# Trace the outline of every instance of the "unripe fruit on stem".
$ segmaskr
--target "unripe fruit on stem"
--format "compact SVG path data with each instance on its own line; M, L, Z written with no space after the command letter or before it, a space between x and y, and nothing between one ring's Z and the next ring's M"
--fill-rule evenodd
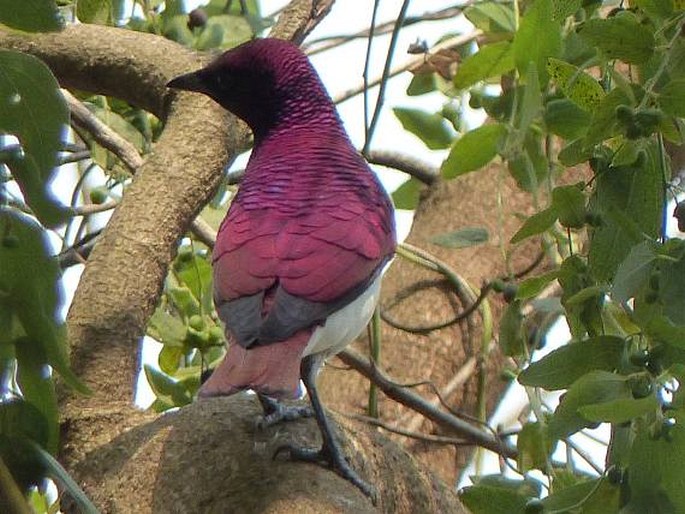
M109 192L107 188L102 186L94 188L90 191L89 195L91 203L96 204L102 204L107 200L109 196Z

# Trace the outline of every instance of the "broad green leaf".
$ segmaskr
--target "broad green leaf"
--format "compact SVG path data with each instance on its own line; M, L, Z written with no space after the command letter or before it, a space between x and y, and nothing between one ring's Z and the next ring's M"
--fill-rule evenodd
M585 134L591 120L591 115L587 111L580 108L578 104L568 99L556 99L548 102L545 107L544 116L545 125L549 131L565 139L570 140L577 139Z
M658 150L652 145L646 153L647 157L641 167L614 167L596 176L595 190L590 200L588 211L601 214L602 224L593 230L589 255L589 264L596 278L601 281L611 281L619 265L627 257L633 246L641 242L646 237L656 239L660 232L663 203L663 173Z
M68 384L84 394L89 390L78 381L69 367L66 346L66 331L64 325L57 322L57 310L61 304L63 292L60 277L60 269L56 259L49 254L47 247L47 240L43 229L30 218L13 210L0 208L0 234L5 234L0 242L0 310L12 311L21 323L29 341L40 346L41 353L45 355L48 363L63 377Z
M559 405L549 423L550 436L554 439L561 439L571 435L584 428L594 424L579 413L579 409L586 405L596 404L616 400L622 398L633 398L627 377L601 370L594 370L584 375L572 384L568 391L563 395Z
M672 116L681 118L685 117L685 78L679 78L666 83L659 94L658 101L664 112Z
M497 77L510 71L514 68L513 49L512 44L508 41L501 41L485 45L480 48L478 52L469 56L460 63L453 81L454 85L457 89L465 89L479 82L493 77Z
M585 141L582 139L576 139L562 148L558 155L559 162L566 167L571 167L588 160L593 156L592 147L586 147Z
M46 449L55 455L58 451L59 429L59 416L56 393L47 364L47 357L42 351L41 345L24 338L20 338L14 343L17 361L17 368L16 379L26 401L38 409L45 421L47 432L47 439L44 444Z
M535 496L524 480L508 480L498 477L492 477L499 479L495 481L487 480L489 477L472 478L477 481L475 485L466 487L460 491L459 498L472 514L524 514L527 501Z
M523 315L521 311L521 301L515 300L506 307L501 319L499 330L499 344L503 353L508 356L518 356L523 354L526 341L523 326Z
M158 307L150 319L148 324L147 331L148 335L166 346L177 347L183 347L183 342L186 335L186 325L177 318L162 309Z
M110 24L114 21L112 17L113 9L112 0L78 0L76 4L76 14L79 20L84 23L98 24L105 25Z
M511 240L511 243L514 244L524 240L532 236L540 234L551 228L557 220L558 216L556 210L552 207L550 207L533 215L527 219L521 227L514 235Z
M45 226L51 228L61 225L69 218L72 212L70 208L64 207L53 194L49 186L49 181L44 181L32 156L25 154L19 147L0 150L0 162L6 165L19 186L25 201L39 221Z
M497 154L507 130L505 125L497 123L480 126L466 133L454 143L447 158L442 165L441 172L447 180L480 168L489 163Z
M584 480L576 484L554 492L542 500L542 504L547 512L569 513L578 511L584 514L602 514L617 513L619 509L620 488L611 484L605 478L601 477L591 480Z
M672 320L665 316L656 316L648 321L645 329L646 333L656 341L663 343L685 350L685 326L674 324Z
M662 252L666 253L659 261L659 271L658 280L659 298L662 305L663 303L663 314L669 318L674 324L681 326L685 326L685 296L682 291L685 291L685 256L681 253L684 246L681 241L674 241L672 245L662 247ZM685 341L681 344L685 347ZM672 251L668 252L669 247Z
M412 210L417 207L419 200L421 191L424 187L424 184L416 178L410 178L392 193L392 199L396 209L403 209Z
M606 422L616 424L627 422L644 414L653 413L660 408L659 403L654 395L650 395L641 399L627 398L622 398L602 403L586 405L579 408L579 413L586 419L597 422Z
M252 38L253 34L252 28L248 22L244 17L240 16L225 14L209 16L208 21L197 40L195 46L196 50L207 50L216 48L225 49L231 48Z
M64 131L69 122L69 111L59 89L58 83L48 68L38 59L30 55L11 51L0 50L0 132L15 135L19 140L26 155L34 160L43 181L46 185L57 162L57 155L61 147Z
M574 14L581 8L582 4L582 0L552 0L552 9L553 13L552 16L555 21L563 22L566 18Z
M56 4L54 0L0 0L0 23L16 29L33 32L43 32L60 30L63 26L63 21L60 16ZM3 66L0 63L0 70Z
M683 414L680 410L676 424L668 428L658 438L651 434L652 429L645 424L639 425L630 454L628 481L630 492L629 513L648 512L652 513L685 512L685 488L682 481L682 466L685 461L685 426L683 426Z
M552 194L552 205L557 215L561 225L568 228L582 228L585 224L585 220L586 210L585 206L586 200L585 195L577 185L571 185L567 186L559 186L553 189Z
M526 133L532 122L539 116L542 106L542 97L539 85L538 72L535 63L530 61L525 77L525 83L516 122L516 128L522 133Z
M553 351L538 361L531 364L519 374L518 381L523 385L535 387L541 387L548 390L558 390L567 388L584 375L594 370L610 371L618 368L626 343L620 338L612 336L598 336L587 340L569 343Z
M587 20L583 25L580 31L580 35L598 48L610 59L615 59L634 64L643 64L651 57L654 51L655 41L654 35L648 27L640 22L634 14L624 10L614 16L603 19L598 18Z
M554 270L541 275L527 278L519 283L516 294L516 298L523 300L534 298L544 290L546 286L558 277L558 272Z
M179 43L185 46L192 47L195 43L195 38L192 31L188 27L188 14L180 14L173 16L168 16L163 18L163 34L166 38ZM223 33L217 30L217 45L220 44Z
M490 237L486 228L478 227L467 227L462 229L455 231L438 235L431 238L431 242L440 246L451 248L464 248L473 246L487 242Z
M406 94L409 96L418 96L432 92L437 89L436 78L434 73L415 73L407 89Z
M531 193L537 191L539 187L548 177L550 168L548 160L543 148L543 141L540 132L534 128L530 128L526 133L523 143L522 148L514 149L521 143L517 141L520 137L521 132L517 131L511 132L504 147L519 153L512 155L506 155L507 161L508 169L518 186L523 190Z
M192 294L200 303L206 312L211 312L213 308L212 289L212 270L209 260L209 254L203 255L203 251L194 251L192 246L181 247L178 256L173 265L173 270L178 281L189 288Z
M508 4L491 1L485 1L472 4L464 10L465 17L478 28L487 33L498 32L516 32L516 16L512 7Z
M397 107L392 110L400 122L404 129L418 137L429 149L441 149L448 148L454 139L453 133L449 128L444 117L437 113L429 113L418 109Z
M160 352L158 358L158 364L161 371L169 375L175 375L180 368L181 360L186 353L184 347L180 346L175 346L165 345Z
M31 440L42 446L48 442L48 431L46 421L38 409L29 403L18 399L12 399L0 402L0 457L11 472L14 479L21 488L27 491L30 486L41 484L45 476L45 468L32 446Z
M616 114L617 108L622 105L632 106L631 100L624 90L616 88L601 98L600 102L592 112L592 119L585 140L585 145L588 147L612 137L620 132Z
M546 68L551 78L557 85L568 99L572 101L582 109L589 112L594 112L605 93L601 86L597 80L574 65L558 59L551 57L547 60Z
M625 302L632 297L647 281L652 271L654 263L657 257L653 243L645 241L632 247L628 255L620 264L615 275L611 292L614 300L620 303Z
M667 18L673 14L674 5L672 0L636 0L635 3L638 6L648 14L655 17Z
M551 0L535 0L521 18L519 27L514 38L514 58L519 74L526 75L530 62L534 63L538 71L541 87L547 83L546 63L548 58L558 56L562 48L561 24L553 20L553 12Z
M539 422L529 422L524 425L518 435L517 440L517 447L519 454L517 460L519 470L524 473L534 469L538 469L543 471L547 471L550 457L554 450L556 444L549 440L547 432L547 426Z
M192 399L183 385L169 376L149 365L145 365L144 370L148 383L159 400L174 406L182 406L190 403Z

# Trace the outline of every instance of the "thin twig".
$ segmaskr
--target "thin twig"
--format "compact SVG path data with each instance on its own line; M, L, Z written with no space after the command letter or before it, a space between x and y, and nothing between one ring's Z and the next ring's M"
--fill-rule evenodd
M404 0L400 9L397 20L392 32L387 55L380 81L380 85L372 118L367 130L365 141L362 153L366 154L369 150L385 99L385 92L388 80L390 77L392 61L401 27L411 0ZM368 81L365 76L365 92L370 88Z
M370 424L384 429L395 434L414 439L433 443L453 445L457 446L472 445L472 442L464 439L450 437L431 434L425 434L391 425L377 418L355 414L343 414L344 416Z
M87 216L98 213L104 212L115 208L119 205L119 201L112 200L99 204L94 203L77 206L73 208L74 214L77 216Z
M450 414L435 408L427 401L419 395L405 388L397 387L389 377L367 359L351 349L346 349L339 353L338 357L346 364L353 368L373 382L389 397L407 407L422 413L425 417L439 425L455 432L475 444L491 450L496 453L506 458L516 458L518 453L516 449L488 432L475 427Z
M472 356L463 364L448 383L439 392L434 399L428 402L436 408L442 403L444 404L446 398L449 398L459 386L463 385L473 374L476 368L477 359ZM400 418L396 424L405 426L408 431L417 431L425 419L421 414L411 411Z
M391 168L401 171L405 173L427 185L433 184L439 177L439 170L433 166L420 160L408 155L393 151L371 150L366 153L365 157L369 163Z
M449 38L434 46L429 53L435 53L441 50L448 49L463 45L476 39L483 34L481 30L475 30L468 34L453 37ZM419 56L409 60L402 64L390 70L386 78L388 79L417 66L422 64L426 59L426 55L419 55ZM365 88L364 84L360 85L343 92L332 99L336 104L341 103L363 92ZM382 76L373 80L368 83L368 88L374 87L382 82L383 78Z

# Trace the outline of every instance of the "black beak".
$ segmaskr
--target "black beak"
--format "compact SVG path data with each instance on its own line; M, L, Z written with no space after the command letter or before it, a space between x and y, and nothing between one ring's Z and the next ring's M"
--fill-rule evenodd
M176 77L167 83L167 87L182 90L198 92L203 93L207 93L208 89L207 86L197 72L192 72Z

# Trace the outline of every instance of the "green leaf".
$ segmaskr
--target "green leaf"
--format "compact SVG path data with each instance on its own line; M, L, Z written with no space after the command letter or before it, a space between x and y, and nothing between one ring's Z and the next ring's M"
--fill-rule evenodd
M112 0L78 0L76 6L76 13L77 17L81 22L86 23L106 25L111 24L113 20L112 17L113 11Z
M33 485L40 484L45 476L45 469L29 441L34 441L39 445L45 445L48 440L48 430L46 421L38 409L29 403L18 399L12 399L0 402L0 456L11 472L14 479L22 489L26 490Z
M574 102L580 108L588 112L593 112L606 94L597 80L574 65L558 59L551 57L547 60L546 69L550 76L567 98Z
M547 58L558 56L562 48L561 24L553 20L553 13L551 0L535 0L530 6L521 19L519 27L514 39L514 57L517 69L521 75L525 75L529 67L530 62L534 63L539 73L540 85L545 85L548 80L546 70Z
M654 263L657 258L653 243L649 241L644 241L631 248L627 256L620 264L615 275L611 292L614 300L620 303L625 302L636 294L636 293L648 280L654 266Z
M531 364L519 374L518 381L523 385L535 387L541 387L548 390L558 390L567 388L584 375L594 370L610 371L618 368L625 346L624 340L614 336L598 336L587 340L569 343L553 351L538 361Z
M672 15L674 10L673 0L636 0L636 4L641 9L651 16L655 17L666 18Z
M491 161L497 154L507 130L505 125L497 123L480 126L466 133L454 143L447 158L442 165L441 172L447 180L480 168Z
M679 411L676 424L668 428L661 437L654 437L649 426L645 424L639 425L630 454L628 481L630 492L630 501L625 511L633 513L641 512L662 513L685 512L685 489L682 482L682 464L685 460L685 426L683 426L683 412Z
M455 231L438 235L431 238L430 241L437 245L449 248L465 248L485 243L489 240L489 235L486 228L478 227L467 227L462 229Z
M583 406L611 401L623 398L633 398L627 377L600 370L594 370L584 375L572 384L566 393L562 397L561 401L549 423L550 436L554 439L564 438L594 423L580 415L579 410Z
M601 214L602 224L593 231L588 260L594 275L599 281L611 281L619 265L628 255L634 245L641 243L644 238L656 239L660 233L663 203L663 174L658 150L653 144L646 153L647 157L641 167L611 167L606 171L597 175L595 190L590 200L588 211Z
M464 10L464 15L473 25L487 33L508 32L516 32L516 16L513 9L510 5L498 2L486 1L472 4Z
M525 337L523 327L523 315L521 311L521 301L515 300L506 307L501 319L499 330L499 344L503 353L508 356L518 356L523 354L525 347Z
M573 15L581 8L582 4L582 0L552 0L552 16L555 21L563 22L566 18Z
M195 299L197 299L205 310L209 312L213 309L212 290L212 283L213 279L211 266L209 262L209 253L203 255L203 251L193 251L193 247L184 247L188 250L184 252L182 247L179 251L179 256L174 262L173 268L176 276L181 285L187 286L190 290Z
M597 422L605 422L616 424L627 422L635 418L648 413L654 413L660 406L655 396L651 395L640 399L628 398L622 398L602 403L586 405L579 408L578 412L586 419Z
M60 30L63 26L63 21L60 16L56 4L54 0L0 0L0 23L16 29L32 32L43 32ZM4 66L0 65L0 69Z
M98 510L71 476L53 456L44 450L38 445L32 442L31 445L38 458L51 478L59 484L60 490L68 492L71 497L79 508L79 512L86 514L99 514Z
M591 120L591 115L586 111L582 109L574 102L568 99L556 99L548 102L545 107L544 116L544 120L548 130L554 134L568 140L572 140L583 136L587 130Z
M454 139L454 135L448 126L444 117L437 113L430 113L417 109L397 107L392 110L405 130L415 135L431 150L448 148Z
M58 83L48 68L38 59L30 55L11 51L0 50L0 131L15 135L19 140L26 155L34 160L43 181L46 185L57 162L57 155L61 147L64 131L69 122L69 111L59 89Z
M681 118L685 117L685 78L679 78L667 82L662 89L658 98L659 103L664 112L672 116Z
M538 469L544 471L548 469L549 458L555 448L556 444L549 440L547 432L547 425L539 422L529 422L524 425L518 435L517 440L517 448L519 452L517 460L519 470L523 473L525 473L533 469Z
M623 89L615 88L603 97L594 111L586 137L584 145L588 147L610 138L619 133L619 125L617 119L616 113L618 106L623 105L631 106L631 100Z
M392 199L396 209L403 209L412 210L417 207L420 197L421 190L424 188L424 184L416 178L410 178L392 193Z
M584 480L559 491L555 488L554 492L541 501L545 512L556 512L560 513L581 512L585 514L602 514L615 513L619 512L620 488L611 484L604 477L591 480Z
M667 316L656 316L648 321L644 331L656 341L663 343L685 350L685 326L679 325L675 325Z
M148 383L159 400L174 406L180 406L189 404L192 399L183 385L162 372L148 365L144 365L144 370Z
M17 368L16 379L26 401L35 407L42 415L45 421L47 432L47 438L44 444L46 449L55 455L58 451L59 429L59 415L56 394L53 381L47 366L47 358L42 350L41 345L24 338L20 338L14 343L17 361Z
M531 61L528 65L525 77L525 83L516 122L516 127L520 133L526 133L534 119L536 119L540 113L542 106L542 97L539 84L538 73L535 63Z
M477 83L493 77L497 77L510 71L514 68L513 49L512 44L508 41L501 41L482 46L478 52L469 56L460 63L454 78L454 86L458 89L465 89Z
M0 208L0 232L3 238L0 242L0 310L6 310L15 314L31 342L40 345L48 363L61 375L68 384L80 392L87 393L88 389L79 382L69 367L66 348L66 333L64 325L57 322L56 317L63 298L59 264L55 258L51 256L47 248L47 240L43 229L30 218L13 210Z
M43 180L32 156L24 154L19 147L9 148L0 151L0 162L6 165L19 186L25 201L39 221L48 228L54 228L64 223L71 216L72 211L60 203L50 189L49 183Z
M532 128L527 131L523 143L523 145L518 154L506 156L509 171L519 187L525 191L532 193L536 191L549 175L549 163L543 149L543 143L541 135L538 130ZM520 138L521 131L516 131L511 133L504 148L515 148L518 143L516 140Z
M526 493L528 492L518 485L523 485L523 481L515 481L520 483L511 485L513 486L508 486L497 483L493 483L482 479L472 486L466 487L460 491L459 498L471 513L476 514L524 514L526 503L534 495Z
M554 270L541 275L527 278L518 284L516 295L516 299L525 300L530 299L535 297L543 291L547 285L558 277L558 270Z
M158 307L153 314L148 323L147 331L148 335L166 346L183 347L183 343L186 335L186 325L179 319L173 316L159 307Z
M557 212L552 206L535 214L528 218L512 238L510 243L515 244L529 237L540 234L551 228L557 220L558 216Z
M576 139L561 149L558 155L559 162L566 167L571 167L588 160L593 156L592 147L586 147L584 139Z
M590 19L585 22L580 31L580 35L591 44L596 46L610 59L615 59L634 64L644 64L653 54L655 43L654 33L641 23L633 13L623 10L614 16L603 19Z
M418 96L432 92L437 89L436 78L434 73L415 73L407 89L406 94L409 96Z
M208 21L197 40L195 46L196 49L201 51L215 48L226 49L231 48L252 38L253 34L252 28L244 16L240 16L225 14L209 16Z
M584 194L577 185L571 185L567 186L559 186L553 189L552 194L552 205L557 215L561 225L568 228L582 228L585 224L585 220L586 210L585 205L586 199Z

